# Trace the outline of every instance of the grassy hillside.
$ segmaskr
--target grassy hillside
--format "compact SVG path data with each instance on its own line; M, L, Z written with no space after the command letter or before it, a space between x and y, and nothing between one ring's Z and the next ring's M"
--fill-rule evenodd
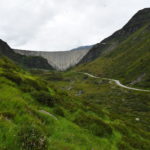
M79 98L81 107L78 107L73 114L69 115L73 120L77 124L81 127L89 130L99 138L104 140L98 147L99 150L112 149L125 150L134 149L145 150L150 148L149 141L150 136L149 129L149 118L150 114L149 107L150 93L144 92L137 92L124 89L120 88L114 84L106 80L99 79L95 79L91 78L79 73L71 72L62 73L52 72L41 72L40 75L42 77L46 80L50 82L50 85L54 86L54 87L63 91L67 91L68 95ZM107 123L106 129L103 128L101 123L96 121L95 118L99 118L103 122ZM105 143L104 141L109 139L113 134L113 139L109 140L111 141ZM104 136L98 131L102 129ZM34 71L34 73L39 75L39 71ZM113 130L112 134L109 126ZM72 107L72 105L69 106ZM76 119L73 118L76 117Z
M27 56L15 53L13 49L5 42L1 40L0 41L0 54L6 56L12 60L17 64L22 66L23 67L27 68L31 68L46 69L53 70L53 67L48 64L47 60L39 56Z
M101 77L105 77L117 79L121 80L122 82L126 84L130 84L130 86L142 87L143 88L150 88L150 24L146 24L128 37L127 39L122 42L112 51L108 52L104 54L100 57L93 61L89 63L81 65L77 67L76 67L75 71L82 71L91 73L97 75Z
M150 147L149 142L150 135L149 130L149 101L150 95L142 92L132 92L120 89L114 85L110 85L107 81L91 79L81 74L73 73L67 73L47 72L33 71L35 75L37 73L43 77L32 75L17 66L5 57L1 56L0 59L0 149L3 150L60 150L92 150L90 149L99 150L121 150L119 149L131 150L140 149L149 150Z
M137 12L128 22L124 27L114 33L110 36L103 40L99 43L93 46L92 48L84 57L80 62L79 64L86 63L92 61L106 53L114 50L124 41L130 36L141 28L150 23L150 8L146 8Z
M23 59L19 58L21 62L17 61L20 65L18 66L8 58L17 58L6 44L7 43L0 44L0 131L0 150L150 150L150 118L150 92L135 91L119 87L115 83L103 78L92 78L79 72L88 72L103 77L118 79L127 84L145 89L150 89L150 26L144 18L144 26L140 23L136 24L137 28L132 28L133 30L124 38L120 40L119 44L109 51L106 52L94 61L78 66L71 71L63 72L59 72L44 70L33 70L27 71L21 68L22 62L29 63L27 58ZM130 21L130 25L135 27L135 22ZM127 25L125 29L130 29ZM97 48L99 51L99 46Z

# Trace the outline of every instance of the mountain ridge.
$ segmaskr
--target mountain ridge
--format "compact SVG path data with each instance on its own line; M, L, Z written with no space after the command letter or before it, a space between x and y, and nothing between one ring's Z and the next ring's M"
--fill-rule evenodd
M116 32L111 36L104 40L99 44L93 47L89 52L83 59L81 63L77 66L75 70L80 71L91 73L97 75L101 77L105 77L109 78L118 79L125 84L129 84L133 86L141 87L150 89L150 66L150 12L150 8L148 8L140 11L120 30ZM106 41L108 40L111 44L117 41L118 43L111 50L106 44L106 47L102 47L102 42ZM118 33L123 33L123 35L127 35L125 37L120 34ZM141 19L144 18L146 19ZM114 37L116 38L111 38Z
M27 56L16 53L15 52L7 43L2 40L0 40L0 54L6 56L14 61L14 62L27 68L33 68L44 69L48 69L53 70L53 68L48 64L47 60L41 57L27 57Z
M150 91L150 24L145 24L121 42L116 44L116 48L108 49L97 58L89 62L77 66L67 71L55 71L51 69L31 69L31 67L38 67L33 58L39 59L43 68L45 63L49 65L46 59L38 56L33 57L17 54L4 42L0 40L0 150L150 150L150 118L150 93L144 91ZM29 59L36 66L27 66ZM132 87L131 83L136 86L136 88ZM114 43L113 38L110 43ZM102 50L98 48L99 52ZM124 82L126 84L120 84Z
M21 61L17 55L20 54L24 56L24 61L23 63L30 63L25 65L30 67L37 68L42 68L42 63L44 64L43 68L46 69L55 69L59 71L64 71L78 65L93 61L102 55L108 53L112 51L116 48L132 34L145 24L149 22L150 22L150 8L146 8L137 12L128 22L125 26L110 36L106 38L99 43L94 45L84 46L79 47L68 51L49 52L45 51L37 51L23 50L13 49L13 50L16 54L15 53L15 57L21 62ZM14 57L14 55L11 51L11 56L12 54ZM28 61L26 60L27 58L28 55ZM37 66L40 64L40 67ZM29 62L29 58L31 59ZM10 54L6 54L9 55L10 57Z
M125 25L119 30L115 32L110 36L106 38L99 43L93 46L89 52L83 58L79 63L80 64L92 61L97 58L104 53L111 51L117 47L120 43L126 39L133 33L145 24L150 22L150 8L145 8L141 10L140 10L128 21L126 25Z

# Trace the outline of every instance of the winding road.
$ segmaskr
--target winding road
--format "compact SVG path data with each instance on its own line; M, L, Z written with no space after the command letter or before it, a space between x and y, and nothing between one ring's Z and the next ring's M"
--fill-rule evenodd
M150 90L147 90L135 88L129 87L122 84L121 84L119 80L112 79L106 78L101 78L102 79L108 80L113 82L117 85L123 88L131 90L139 91L146 92L150 92ZM91 74L87 73L79 72L82 73L90 77L95 78L100 78L100 77L95 76Z

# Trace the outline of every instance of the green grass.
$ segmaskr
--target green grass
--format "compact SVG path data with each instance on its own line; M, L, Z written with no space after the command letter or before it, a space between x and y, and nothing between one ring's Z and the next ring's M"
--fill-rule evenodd
M118 79L125 84L146 89L150 89L150 50L150 25L145 25L128 37L121 40L122 42L112 51L106 53L99 58L87 64L83 64L68 72L64 72L37 70L33 70L27 71L16 65L10 60L0 55L0 150L149 150L150 148L150 118L150 93L146 92L134 91L122 88L115 84L101 78L95 79L87 76L78 72L82 71L91 73L103 77ZM134 81L138 81L131 85L129 84Z
M108 146L111 142L116 144L112 145L114 149L142 149L147 150L150 148L149 141L150 136L149 129L150 104L149 102L150 98L150 94L145 92L133 91L121 88L112 83L109 83L109 81L101 79L94 79L80 73L72 72L60 73L54 72L56 73L50 72L40 72L42 77L49 81L50 85L55 89L56 88L67 92L69 96L74 97L74 101L76 98L76 103L79 99L78 107L75 105L66 105L66 103L61 103L61 107L64 107L67 111L58 110L60 115L72 121L76 124L81 128L85 130L89 130L93 135L95 135L101 139L110 140L108 143L107 144ZM49 78L54 74L58 74L56 75L59 76L59 79L55 80L53 78ZM141 119L138 121L135 119L137 118ZM106 147L111 150L110 146ZM114 141L110 141L111 137ZM79 91L83 91L79 94L78 96ZM98 122L102 120L102 123ZM69 110L71 112L66 112ZM110 132L112 128L112 133Z
M149 118L150 114L150 93L132 91L121 88L106 80L102 79L94 79L80 73L74 72L65 72L33 71L32 74L15 65L15 64L6 58L2 57L0 59L0 149L3 150L69 150L135 150L149 150L150 146L149 141L150 137L149 126L150 122Z
M150 49L150 29L149 31L150 25L146 25L141 28L132 34L125 40L118 45L114 50L107 53L101 56L95 60L86 64L81 65L77 66L74 70L78 72L78 71L82 71L91 73L99 76L102 77L112 78L121 80L123 83L128 84L132 83L134 84L130 86L140 87L145 89L149 89L150 87Z
M60 149L85 150L89 149L100 150L100 149L105 150L110 149L117 150L117 144L121 139L121 134L112 127L105 119L100 117L97 113L90 110L86 109L81 98L70 94L60 89L55 87L52 82L42 79L38 76L32 75L13 64L12 62L5 58L1 57L0 60L0 68L1 72L0 81L0 149L5 150L10 150L8 149L17 150L32 150L56 150ZM56 117L40 112L40 110L45 110ZM82 113L77 113L81 111ZM84 123L81 122L84 120ZM83 112L84 116L82 116Z

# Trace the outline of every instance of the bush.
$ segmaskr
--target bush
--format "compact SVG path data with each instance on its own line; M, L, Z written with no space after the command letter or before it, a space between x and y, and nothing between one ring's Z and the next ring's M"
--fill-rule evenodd
M55 100L55 98L51 96L49 92L45 91L34 91L30 94L38 101L39 101L39 102L51 107L52 106L54 106Z
M23 82L22 78L16 73L12 72L4 72L6 73L2 73L2 77L3 76L12 81L19 85Z
M109 126L111 125L109 125L104 122L99 118L93 115L86 113L82 111L79 111L76 115L76 116L74 120L75 123L83 128L87 129L93 133L93 134L97 136L104 137L108 135L111 135L112 133L112 128Z
M23 126L20 130L20 132L18 134L21 146L22 149L27 150L47 150L48 144L46 137L42 131L42 130L36 127L30 126Z
M113 127L123 135L125 136L129 136L130 135L130 131L128 130L127 126L124 125L126 124L124 124L120 122L121 123L113 124Z
M34 92L34 88L32 87L28 84L22 84L20 87L20 88L23 92L27 92L32 93L33 90Z
M65 115L64 116L64 112L63 108L62 108L58 106L55 108L54 109L54 113L57 115L64 117Z
M8 119L13 119L15 115L14 113L10 112L6 112L8 111L4 112L0 112L0 116L2 116Z
M39 81L38 79L38 81L33 79L27 78L25 78L22 83L20 87L22 91L27 92L32 92L34 90L39 90L48 91L47 85L46 85L44 81Z
M10 71L15 71L13 70L17 71L21 69L14 63L14 62L9 59L5 57L1 57L0 55L0 59L4 62L0 64L2 67L3 68L7 71L9 70Z
M149 150L150 149L150 145L149 141L145 140L143 140L139 137L141 136L135 135L133 136L127 137L125 136L122 138L124 142L128 143L129 145L135 149L144 150Z
M37 90L47 90L48 91L47 85L46 85L43 80L43 82L41 81L33 80L28 78L26 78L24 82L24 84L26 84L32 87L33 88L35 88Z
M118 149L121 150L132 150L132 148L128 145L129 144L122 141L119 143L118 144Z

